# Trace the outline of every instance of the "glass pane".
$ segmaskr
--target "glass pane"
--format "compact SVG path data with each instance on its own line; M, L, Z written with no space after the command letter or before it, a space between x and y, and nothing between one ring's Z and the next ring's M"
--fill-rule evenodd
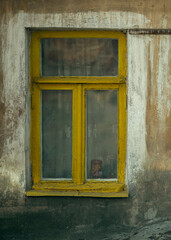
M42 178L72 178L72 90L43 90L42 93Z
M87 172L87 179L110 179L117 178L117 138L118 140L117 133L118 117L117 94L117 90L86 90L86 119L87 123L86 136L86 150Z
M54 38L52 39L41 39L41 54L42 76L114 76L118 75L118 39L79 38Z

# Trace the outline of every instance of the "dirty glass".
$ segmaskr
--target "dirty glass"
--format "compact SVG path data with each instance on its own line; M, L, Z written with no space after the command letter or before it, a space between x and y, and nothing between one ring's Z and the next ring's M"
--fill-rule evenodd
M42 154L42 178L72 178L72 90L43 90L42 93Z
M47 38L45 39L41 39L41 72L42 76L118 76L118 39L96 38L53 38L49 39Z
M87 179L110 179L117 178L117 143L118 135L117 131L118 123L118 104L117 90L87 90L86 93L86 163Z

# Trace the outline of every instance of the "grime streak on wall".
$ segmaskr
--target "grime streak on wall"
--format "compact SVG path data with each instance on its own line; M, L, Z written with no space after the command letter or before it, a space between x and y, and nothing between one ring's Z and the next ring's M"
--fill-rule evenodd
M171 88L170 60L171 36L169 35L167 36L153 36L148 47L148 73L147 96L146 121L146 137L147 151L151 159L150 163L153 168L164 170L168 170L171 169L171 163L170 159L171 155L171 148L170 150L171 142L170 120L171 104L171 94L170 96Z

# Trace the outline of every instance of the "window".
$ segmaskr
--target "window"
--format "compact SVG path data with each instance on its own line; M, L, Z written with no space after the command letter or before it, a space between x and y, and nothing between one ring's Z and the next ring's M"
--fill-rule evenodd
M31 149L32 171L32 189L26 193L30 196L76 196L109 197L127 197L128 193L125 189L124 179L125 175L126 130L126 38L124 34L119 32L105 31L38 31L32 32L31 41Z

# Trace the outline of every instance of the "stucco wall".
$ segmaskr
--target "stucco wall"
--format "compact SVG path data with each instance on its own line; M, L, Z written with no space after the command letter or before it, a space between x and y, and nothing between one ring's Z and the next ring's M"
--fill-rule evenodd
M171 35L146 35L132 34L127 30L136 28L159 29L171 29L171 3L167 1L144 1L107 1L99 1L95 5L95 1L49 1L46 7L46 1L21 1L0 1L1 9L0 88L0 167L0 214L2 218L19 216L23 218L34 215L34 219L39 219L41 214L54 221L64 224L83 224L90 223L103 224L116 223L134 225L146 220L150 220L159 217L169 217L171 194L170 188L171 150ZM126 182L130 195L128 199L64 198L55 197L45 198L25 198L25 190L29 188L30 178L30 159L29 136L30 129L29 108L30 101L29 88L29 57L28 53L29 45L29 29L33 28L97 29L126 30L127 36L128 74L127 78L128 92L128 105L127 112L128 116L127 139Z

